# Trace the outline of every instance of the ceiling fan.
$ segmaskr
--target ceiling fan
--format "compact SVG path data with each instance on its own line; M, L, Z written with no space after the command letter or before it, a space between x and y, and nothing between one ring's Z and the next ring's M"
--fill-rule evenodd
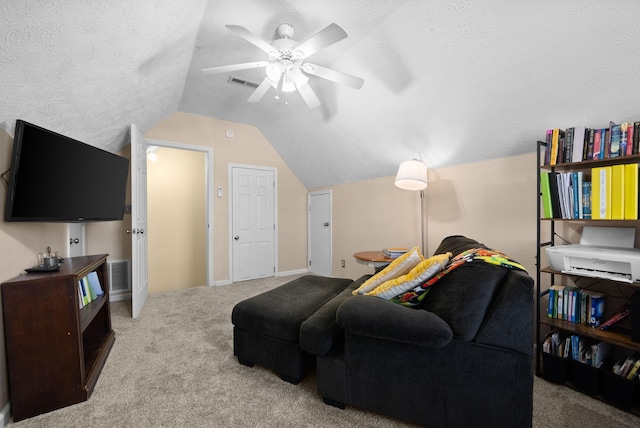
M347 37L346 33L339 25L332 23L303 42L299 43L292 39L294 32L293 27L288 24L282 24L278 26L277 31L278 39L270 44L256 36L244 27L236 25L226 25L227 28L261 49L268 54L268 60L209 68L201 70L205 74L219 74L233 71L266 67L266 77L249 97L247 102L259 102L272 86L276 91L276 99L279 90L286 93L297 90L309 108L315 108L321 104L317 96L308 83L309 79L307 75L312 75L357 89L362 87L364 80L348 74L304 61L309 57L321 50Z

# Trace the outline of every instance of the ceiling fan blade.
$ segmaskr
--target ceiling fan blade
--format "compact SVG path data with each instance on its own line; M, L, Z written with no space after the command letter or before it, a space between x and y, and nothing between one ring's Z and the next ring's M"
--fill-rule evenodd
M268 53L276 51L270 44L255 35L245 28L241 26L235 25L226 25L225 27L234 32L259 48L264 51Z
M320 50L337 42L347 37L347 33L338 25L333 23L301 43L294 49L297 51L301 51L303 58L309 57Z
M272 84L269 79L270 78L265 78L261 83L249 97L247 100L247 102L255 103L261 100L262 98L266 93L272 85Z
M305 63L302 67L305 72L309 74L351 87L355 89L360 89L364 83L363 79L335 70L320 66L315 64Z
M233 71L264 67L265 67L270 63L267 61L257 61L259 62L254 62L237 64L210 68L202 69L202 74L219 74Z
M309 108L313 109L321 105L321 103L315 93L307 83L299 86L297 85L295 86Z

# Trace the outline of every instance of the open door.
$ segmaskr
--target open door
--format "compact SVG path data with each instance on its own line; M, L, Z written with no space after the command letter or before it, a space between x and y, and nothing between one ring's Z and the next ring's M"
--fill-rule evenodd
M147 214L147 172L146 143L142 135L136 125L132 124L130 129L131 145L131 229L126 232L131 235L132 243L132 317L137 319L148 296L148 263Z

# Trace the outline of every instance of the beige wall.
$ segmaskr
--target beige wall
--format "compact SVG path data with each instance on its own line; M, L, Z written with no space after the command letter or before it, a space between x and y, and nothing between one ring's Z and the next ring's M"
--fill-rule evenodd
M461 234L475 239L493 248L503 251L524 265L532 276L535 276L536 232L536 182L537 174L535 153L444 168L429 170L429 186L426 193L426 202L428 218L428 249L434 251L443 238L450 235Z
M160 292L206 285L206 233L205 154L201 152L160 147L156 152L157 161L147 163L148 201L148 240L149 293Z
M431 255L445 236L460 234L468 236L506 253L524 265L535 276L536 230L536 185L535 154L528 154L519 156L451 167L429 170L429 185L425 193L425 202L427 233L427 255ZM356 262L351 254L365 250L381 250L386 247L407 247L420 246L420 204L419 193L399 190L394 185L394 176L330 187L333 194L333 276L355 278L364 274L372 273L374 269ZM346 268L340 268L340 260L345 260Z
M167 117L164 121L145 133L146 138L193 145L212 147L214 152L214 188L222 187L223 197L214 197L214 244L213 248L214 282L229 281L229 243L228 164L238 164L273 167L277 169L278 191L278 259L277 272L299 271L307 268L307 190L262 134L256 127L186 113L178 112ZM227 130L233 131L233 137L229 138L224 135Z

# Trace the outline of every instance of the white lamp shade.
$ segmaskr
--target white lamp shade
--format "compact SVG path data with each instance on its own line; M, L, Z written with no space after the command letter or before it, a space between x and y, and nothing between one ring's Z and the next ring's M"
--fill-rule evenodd
M427 165L423 162L418 160L409 160L401 163L398 170L395 181L395 186L401 189L416 191L425 189L427 187L428 181Z

